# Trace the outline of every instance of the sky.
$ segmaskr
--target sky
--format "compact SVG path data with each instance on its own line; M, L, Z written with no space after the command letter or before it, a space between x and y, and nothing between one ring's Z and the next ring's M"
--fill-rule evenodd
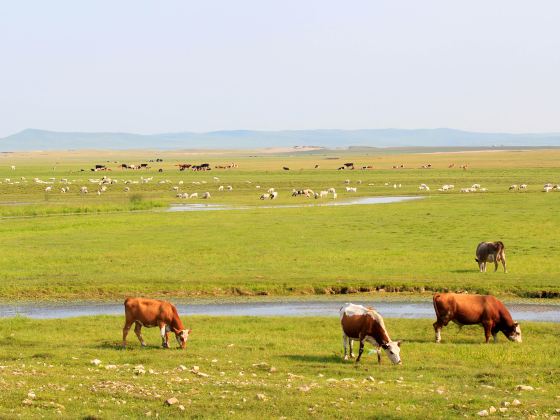
M67 131L103 131L145 133L239 129L279 130L290 129L432 128L445 127L475 131L520 132L560 132L560 3L556 0L478 0L460 1L438 0L358 0L347 2L328 0L238 0L234 1L60 0L19 0L0 3L0 138L27 128Z

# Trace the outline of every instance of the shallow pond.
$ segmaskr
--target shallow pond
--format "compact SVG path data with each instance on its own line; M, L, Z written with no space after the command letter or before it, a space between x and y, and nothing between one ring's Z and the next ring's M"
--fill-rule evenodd
M378 197L361 197L349 200L333 201L317 201L294 204L264 205L257 206L217 204L196 203L174 204L169 207L168 211L174 212L189 211L201 211L224 210L241 210L263 208L294 208L311 207L334 206L367 205L393 203L421 199L424 197L412 196L380 196Z

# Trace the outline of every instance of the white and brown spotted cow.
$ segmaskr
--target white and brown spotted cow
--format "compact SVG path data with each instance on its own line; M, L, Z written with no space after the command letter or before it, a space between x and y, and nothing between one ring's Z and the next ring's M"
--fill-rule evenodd
M349 341L350 353L350 357L354 357L352 346L352 340L360 341L359 355L355 362L359 361L362 355L365 340L377 348L378 363L381 363L381 357L379 348L383 348L391 361L395 364L401 364L400 351L401 341L396 342L391 340L385 327L383 319L379 313L372 308L365 307L361 305L357 305L350 303L346 303L340 310L340 317L343 334L344 359L348 360L347 343Z

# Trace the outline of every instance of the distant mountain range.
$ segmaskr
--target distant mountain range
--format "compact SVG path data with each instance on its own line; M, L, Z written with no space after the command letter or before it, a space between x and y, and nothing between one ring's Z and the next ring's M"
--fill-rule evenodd
M441 128L439 129L372 129L350 130L325 129L317 130L254 131L250 130L217 131L202 133L186 132L145 135L128 133L90 132L60 132L32 129L27 129L15 134L0 139L0 151L63 150L90 149L106 150L147 149L163 150L176 149L253 149L277 147L312 146L327 148L345 148L353 146L382 147L473 147L560 146L560 133L532 133L522 134L500 133L481 133Z

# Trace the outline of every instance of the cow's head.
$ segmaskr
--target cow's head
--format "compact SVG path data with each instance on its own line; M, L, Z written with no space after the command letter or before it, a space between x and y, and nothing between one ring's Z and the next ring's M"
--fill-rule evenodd
M509 340L512 341L520 343L522 342L522 338L521 331L519 324L515 322L514 321L513 328L508 331L507 331L506 335Z
M382 347L393 364L402 364L402 362L400 356L400 349L401 341L391 341L387 343L382 345Z
M191 329L183 329L185 330L180 330L174 331L176 336L176 339L181 349L185 349L186 345L189 335L192 331Z

